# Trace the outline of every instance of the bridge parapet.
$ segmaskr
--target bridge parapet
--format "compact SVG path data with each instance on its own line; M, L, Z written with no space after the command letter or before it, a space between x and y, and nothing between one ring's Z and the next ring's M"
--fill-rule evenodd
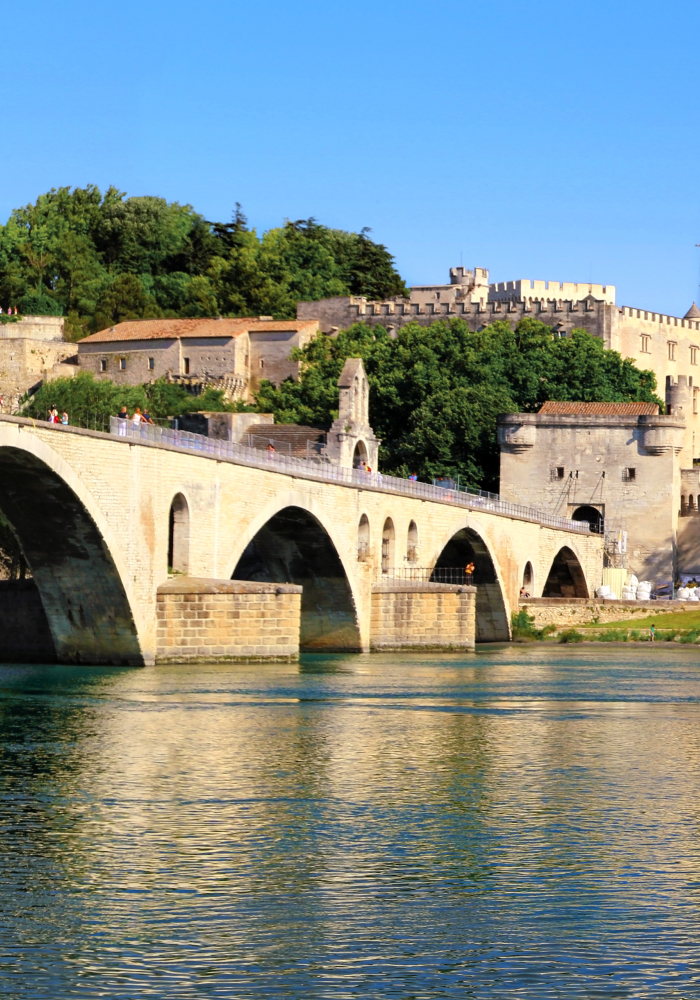
M370 489L453 505L476 511L483 511L506 517L535 522L541 525L587 535L591 533L589 524L550 514L531 507L502 500L493 494L481 495L481 491L460 487L446 488L359 469L342 468L326 462L291 457L272 452L268 453L234 442L211 438L190 432L144 424L135 427L132 422L112 417L110 421L110 433L124 439L157 446L195 451L202 456L323 482L353 486L363 489ZM45 425L60 431L71 430L60 425Z

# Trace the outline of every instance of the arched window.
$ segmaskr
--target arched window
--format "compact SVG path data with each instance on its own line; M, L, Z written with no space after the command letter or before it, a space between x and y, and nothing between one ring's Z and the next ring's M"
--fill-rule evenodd
M168 571L185 574L189 573L189 536L190 532L189 515L189 509L186 498L179 492L173 500L170 508L169 521Z
M411 521L408 528L407 545L407 561L410 563L416 563L418 556L418 531L415 521Z
M687 500L685 495L681 495L681 512L683 515L686 511L687 509Z
M358 536L357 557L359 562L364 562L369 559L370 531L369 521L367 515L363 514L360 519L358 530Z
M382 536L382 574L388 574L394 566L395 532L393 522L391 518L387 518L384 525Z
M695 508L695 504L693 495L689 495L688 500L688 509L692 512Z
M522 586L532 597L532 593L534 582L534 575L531 562L527 561L523 575Z

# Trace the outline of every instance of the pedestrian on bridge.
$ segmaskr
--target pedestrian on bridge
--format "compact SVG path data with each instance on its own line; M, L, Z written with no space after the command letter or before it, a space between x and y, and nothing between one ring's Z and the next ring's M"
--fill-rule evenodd
M127 432L127 423L129 419L129 414L126 406L123 405L118 415L118 432L119 436L126 436Z

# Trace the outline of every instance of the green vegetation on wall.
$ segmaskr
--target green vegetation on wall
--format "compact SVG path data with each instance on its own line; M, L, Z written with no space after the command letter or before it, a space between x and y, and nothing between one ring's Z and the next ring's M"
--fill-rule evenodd
M191 207L149 196L129 198L112 186L103 195L96 186L83 189L58 188L40 196L35 203L14 210L5 226L0 226L0 304L4 309L17 306L23 314L65 315L68 333L76 339L120 321L133 318L268 315L281 319L295 317L297 301L352 294L378 298L408 293L387 249L369 238L368 230L352 233L321 226L314 219L290 221L259 236L249 225L238 204L231 223L208 222Z
M46 421L50 408L54 405L61 414L64 410L68 413L70 424L76 426L96 426L101 430L101 420L105 420L108 429L108 418L118 413L123 405L132 413L136 407L148 410L151 417L159 419L199 410L218 411L238 409L223 402L223 392L210 388L200 395L189 394L181 387L162 378L150 384L132 386L115 384L108 380L95 380L91 373L82 372L72 378L60 378L44 384L25 404L21 411L23 415Z
M568 338L554 339L551 328L529 317L512 329L504 320L472 333L463 320L437 322L426 328L410 322L392 340L383 328L357 323L334 338L318 337L294 356L303 363L300 381L286 380L277 388L264 381L256 398L257 411L274 413L276 421L327 425L337 416L338 397L337 380L347 357L363 357L370 384L370 419L375 432L382 439L381 462L384 471L404 476L415 471L423 481L441 476L460 477L465 484L494 490L498 486L499 456L496 434L496 416L503 413L536 411L545 400L618 401L655 401L654 373L637 369L633 361L604 348L602 341L583 330L574 330Z

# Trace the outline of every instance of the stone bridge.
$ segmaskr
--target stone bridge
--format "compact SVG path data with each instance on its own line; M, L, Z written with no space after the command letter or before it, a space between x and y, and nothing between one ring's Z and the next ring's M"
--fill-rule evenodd
M310 650L363 650L417 645L449 646L452 625L475 595L471 588L410 581L413 566L435 569L475 563L476 641L509 640L509 621L524 579L532 596L541 596L549 578L574 596L591 596L602 574L602 539L587 533L587 526L553 522L488 501L401 480L371 476L360 482L354 470L328 470L299 460L292 465L242 447L231 458L159 441L141 440L14 417L0 417L0 507L12 525L30 565L57 662L137 664L195 656L231 654L221 632L238 628L237 648L243 655L294 655L299 648ZM198 639L197 618L217 620L219 635L212 643ZM465 630L456 645L470 646ZM268 627L264 649L258 637ZM330 475L345 471L345 482Z

